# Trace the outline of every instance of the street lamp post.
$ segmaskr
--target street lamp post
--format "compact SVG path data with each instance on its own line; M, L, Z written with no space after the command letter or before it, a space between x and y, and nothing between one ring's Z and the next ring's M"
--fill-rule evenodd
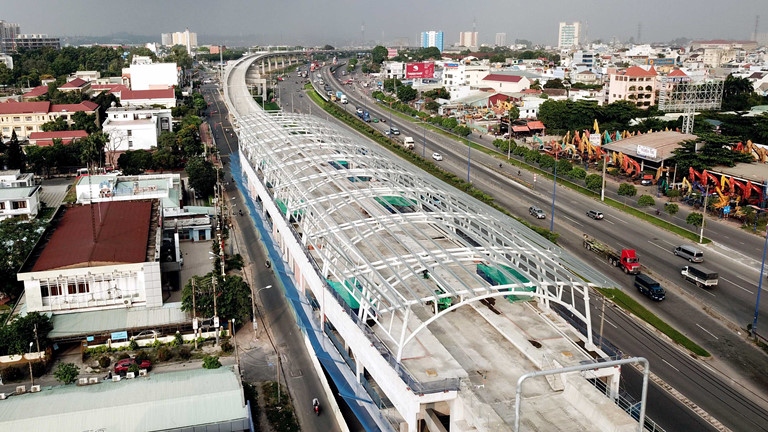
M759 311L760 298L762 289L762 285L764 278L764 273L766 258L766 253L768 250L768 227L766 227L766 232L763 252L760 272L757 290L755 309L751 331L754 338L757 339L757 327Z
M601 187L601 201L604 202L605 198L606 173L607 157L608 156L607 152L603 154L602 180Z
M236 361L238 369L239 374L240 372L240 362L239 355L236 338L235 325L235 320L233 317L230 321L231 325L231 339L233 340L234 348L236 355Z
M468 144L468 151L467 170L467 183L471 183L470 180L471 159L471 140Z
M252 296L252 307L253 323L253 327L254 331L256 331L258 327L257 323L256 314L256 297L258 297L261 291L264 290L272 288L272 285L268 285L264 287L257 290L256 291Z
M426 149L426 123L423 123L423 152L422 157L425 157Z
M29 359L28 357L29 368L31 381L31 385L34 386L35 384L33 372L32 362L30 357ZM34 342L30 342L29 345L29 350L28 354L31 358L31 352Z
M699 244L703 243L703 235L704 231L705 221L707 210L708 199L709 193L709 186L707 183L704 200L704 206L702 214L702 222L700 232Z

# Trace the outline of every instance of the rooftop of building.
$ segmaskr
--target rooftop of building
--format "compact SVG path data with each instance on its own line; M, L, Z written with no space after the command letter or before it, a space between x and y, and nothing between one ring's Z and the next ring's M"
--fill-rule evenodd
M665 160L673 156L673 151L680 147L682 142L689 140L697 139L697 135L686 134L676 131L660 131L650 133L642 134L626 138L603 145L604 148L610 151L621 152L629 156L640 159L644 159L655 162ZM638 146L654 149L656 152L656 157L642 156L637 153Z
M239 376L233 367L223 367L218 369L190 369L172 372L152 373L145 377L101 382L89 385L63 385L43 388L40 392L12 396L0 402L0 430L49 430L77 432L87 430L189 430L205 425L209 427L218 425L224 430L248 430L249 414L243 396Z
M175 98L175 92L173 88L166 89L137 90L123 90L121 93L121 100L155 99L164 99Z
M140 263L149 261L150 237L150 232L153 227L153 200L120 201L74 206L67 208L35 262L31 271L86 267L115 264ZM152 243L152 254L154 258L154 243Z

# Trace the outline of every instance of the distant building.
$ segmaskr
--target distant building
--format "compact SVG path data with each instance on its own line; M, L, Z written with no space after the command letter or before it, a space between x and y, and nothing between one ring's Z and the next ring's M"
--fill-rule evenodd
M80 93L86 95L90 94L91 88L91 82L80 78L75 78L62 85L58 87L59 91L67 93L74 93L72 92Z
M506 46L506 33L496 33L495 38L495 46L502 47L502 46Z
M13 59L11 55L0 53L0 64L4 64L7 68L12 70L13 68Z
M655 104L657 85L657 73L652 66L647 70L637 66L632 66L627 69L610 74L608 88L605 101L609 104L621 100L625 100L633 102L639 108L646 109Z
M523 76L507 74L487 74L481 81L480 88L487 88L499 93L503 93L507 94L512 93L518 93L529 88L531 83L529 79Z
M468 31L466 32L460 32L459 39L459 46L466 47L478 47L478 33L473 31Z
M198 46L197 35L195 32L191 32L186 28L184 32L165 33L161 34L162 45L169 46L180 45L184 46L189 54Z
M56 37L50 37L45 34L23 34L21 35L17 35L13 42L13 52L17 51L20 49L37 49L45 47L51 47L56 49L60 49L60 39Z
M444 33L441 31L427 31L421 33L421 48L435 47L442 52L444 49Z
M161 36L161 44L164 46L169 46L173 45L173 37L172 33L162 33Z
M576 22L569 24L565 22L559 22L558 45L558 49L569 49L579 45L580 31L580 23Z
M176 106L175 91L173 87L165 89L141 90L122 90L119 97L121 105L125 106L144 107L157 107L172 108Z
M28 102L41 97L47 94L49 89L47 85L41 85L31 89L30 91L23 94L22 97L22 101Z
M20 28L18 24L11 23L1 20L0 21L0 53L8 53L14 51L14 41L16 37L20 32Z

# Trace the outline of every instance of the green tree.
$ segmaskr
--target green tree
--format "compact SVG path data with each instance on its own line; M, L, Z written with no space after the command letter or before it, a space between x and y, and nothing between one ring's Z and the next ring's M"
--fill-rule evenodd
M218 356L205 355L203 359L203 368L208 369L217 369L221 367L222 365L219 360Z
M649 195L643 195L639 197L637 204L641 207L650 207L655 205L655 201L653 197Z
M4 63L0 63L0 85L8 86L12 84L13 80L13 71L7 67Z
M637 189L634 185L626 183L621 183L619 186L618 191L618 195L621 196L629 197L633 197L637 195Z
M61 131L65 131L69 130L69 126L67 122L63 116L59 116L55 119L42 124L41 127L42 131L47 132Z
M469 136L472 132L472 130L468 127L464 125L458 125L452 129L454 133L455 133L460 136L464 137Z
M701 227L704 222L702 213L695 212L691 212L686 218L686 224L692 225L698 228Z
M88 114L82 111L79 111L72 114L72 119L73 123L72 130L84 130L90 134L97 132L98 128L96 123L97 117L97 113L92 114Z
M393 92L395 91L395 87L399 88L403 86L402 82L398 79L394 78L390 79L387 79L383 81L382 86L383 84L383 89L388 92Z
M548 89L564 89L565 87L563 83L563 80L558 78L554 78L556 79L551 79L546 82L543 86L543 88Z
M750 96L754 91L752 82L748 78L734 77L733 75L729 75L726 79L723 85L723 91L722 110L726 111L737 110L748 110L750 107Z
M189 179L189 185L197 191L204 195L209 195L213 193L214 185L216 184L217 178L216 171L210 162L200 157L193 157L188 160L185 170L187 172Z
M454 118L450 117L442 120L442 126L447 129L451 129L455 128L458 124L458 120Z
M13 170L18 169L24 172L25 160L24 154L23 152L17 136L14 129L11 134L11 137L7 144L5 155L5 159L8 169Z
M672 203L666 203L664 207L665 212L672 216L679 212L679 208L678 204Z
M57 367L53 374L56 379L61 382L65 384L70 384L76 381L79 374L80 370L74 363L60 363Z
M450 93L443 87L433 89L423 93L423 97L434 99L450 99Z
M597 174L588 174L585 179L585 186L589 189L593 191L597 191L601 190L602 186L602 177Z
M418 94L417 90L410 86L403 86L397 88L397 98L406 103L411 101L417 98Z
M104 149L109 139L108 135L102 132L98 132L89 135L86 137L80 140L81 151L80 156L81 162L90 168L94 168L100 166L104 163Z
M146 170L154 168L153 160L153 156L151 152L144 150L129 150L118 157L118 165L122 170L125 175L137 175L142 173Z
M387 48L379 45L373 48L371 52L371 59L372 63L376 64L380 64L387 59L388 53Z
M507 116L508 118L512 123L515 120L519 119L520 113L520 111L518 107L514 105L513 104L507 112Z

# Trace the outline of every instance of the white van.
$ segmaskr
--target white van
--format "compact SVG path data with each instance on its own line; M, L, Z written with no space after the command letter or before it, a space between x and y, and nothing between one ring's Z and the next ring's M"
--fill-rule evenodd
M700 263L704 261L704 255L702 251L692 246L688 245L680 245L674 249L674 255L682 257L688 260L689 262Z

